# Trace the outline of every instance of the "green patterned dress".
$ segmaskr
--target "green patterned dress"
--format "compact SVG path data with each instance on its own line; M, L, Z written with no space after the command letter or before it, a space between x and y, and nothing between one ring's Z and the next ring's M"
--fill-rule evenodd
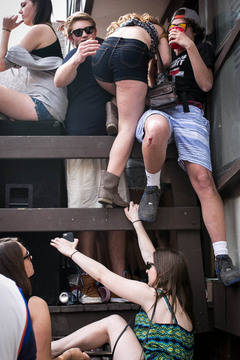
M184 359L189 360L193 359L194 339L194 335L193 331L188 331L178 325L175 315L173 324L164 324L152 323L149 331L147 340L144 346L144 342L149 328L150 321L145 311L141 308L137 314L135 318L135 324L134 331L137 337L141 344L144 348L145 360L182 360ZM170 312L172 313L172 309L166 297L163 297L167 304Z

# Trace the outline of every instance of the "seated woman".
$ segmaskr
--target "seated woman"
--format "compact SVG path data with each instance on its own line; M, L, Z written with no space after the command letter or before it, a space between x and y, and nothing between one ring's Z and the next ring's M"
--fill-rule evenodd
M34 270L32 262L32 256L21 243L17 241L17 238L2 238L0 241L0 274L1 274L15 281L16 285L21 288L24 296L28 303L33 328L35 336L37 351L37 360L52 360L51 351L51 322L50 315L47 303L39 297L35 296L31 296L31 284L29 278L34 274ZM57 357L56 360L80 360L89 359L88 355L81 352L80 348L72 348L74 349L69 349L60 356Z
M138 217L138 206L131 202L129 208L124 209L126 216L132 223L137 233L139 245L143 259L147 266L148 284L134 280L124 278L112 272L101 264L75 250L79 239L69 242L62 238L51 239L51 245L63 254L69 257L78 265L91 276L119 296L140 305L141 309L136 316L134 331L127 325L125 320L116 314L88 325L65 337L52 343L52 354L56 356L71 347L79 347L83 350L88 350L99 347L108 342L114 354L114 359L129 359L133 360L148 359L193 359L194 336L193 331L193 301L188 269L185 257L182 253L169 249L155 249L142 224Z
M64 121L67 108L67 94L65 88L56 88L54 84L54 75L56 70L62 63L62 54L60 44L55 32L51 25L51 21L52 5L51 0L26 0L21 3L19 12L22 16L22 21L17 22L18 15L3 18L2 29L2 36L0 44L0 71L2 72L12 67L18 68L23 67L27 67L26 86L25 94L4 86L0 86L0 112L15 120L22 120L39 121L52 120ZM8 44L11 31L17 28L22 22L31 28L21 41L19 45L13 47L8 50Z

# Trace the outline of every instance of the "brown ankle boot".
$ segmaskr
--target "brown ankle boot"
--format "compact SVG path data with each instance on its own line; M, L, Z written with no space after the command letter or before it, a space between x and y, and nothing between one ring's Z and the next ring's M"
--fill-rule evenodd
M101 182L98 194L98 202L105 205L111 205L119 207L127 207L128 203L121 199L120 195L118 193L118 186L120 178L117 176L111 173L104 170L102 170Z
M117 135L118 131L118 113L117 106L110 101L106 103L106 128L108 135L114 136Z

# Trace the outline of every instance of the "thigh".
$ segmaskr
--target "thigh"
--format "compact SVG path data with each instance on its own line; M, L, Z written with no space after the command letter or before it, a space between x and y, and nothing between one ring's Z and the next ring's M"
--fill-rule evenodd
M184 162L187 161L191 163L197 164L202 166L212 172L212 170L209 141L209 124L208 120L204 117L201 110L194 106L189 106L191 112L187 113L182 112L182 107L183 106L179 105L172 109L167 111L171 113L173 126L174 138L178 151L179 156L178 159L179 164L186 172L186 168Z
M37 115L35 108L35 104L31 98L31 97L26 94L17 91L13 89L8 88L4 86L0 86L0 111L10 117L16 120L38 120Z
M127 324L124 319L117 315L112 315L106 319L107 332L109 337L109 341L111 346L111 350L114 351L114 355L113 359L116 360L128 359L135 360L139 360L143 359L143 350L135 334L130 326L127 327L121 336L120 335L126 326Z
M116 98L118 107L119 119L119 131L124 125L126 130L128 128L130 132L135 131L137 123L139 119L143 113L145 106L145 102L147 91L147 86L144 82L132 80L123 80L116 83Z

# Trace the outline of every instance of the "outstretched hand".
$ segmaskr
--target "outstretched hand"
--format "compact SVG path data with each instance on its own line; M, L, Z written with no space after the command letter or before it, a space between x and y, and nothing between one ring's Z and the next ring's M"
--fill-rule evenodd
M56 238L51 240L50 245L54 247L61 253L66 256L70 257L75 250L77 246L79 240L78 239L74 239L73 243L63 238L56 237Z
M11 31L12 30L18 27L23 21L24 20L21 20L18 22L17 23L18 15L11 15L13 16L5 17L3 18L2 27Z
M137 220L139 220L138 210L139 206L138 204L134 204L134 203L132 200L129 205L129 207L124 209L125 214L129 221L133 222L132 223Z

